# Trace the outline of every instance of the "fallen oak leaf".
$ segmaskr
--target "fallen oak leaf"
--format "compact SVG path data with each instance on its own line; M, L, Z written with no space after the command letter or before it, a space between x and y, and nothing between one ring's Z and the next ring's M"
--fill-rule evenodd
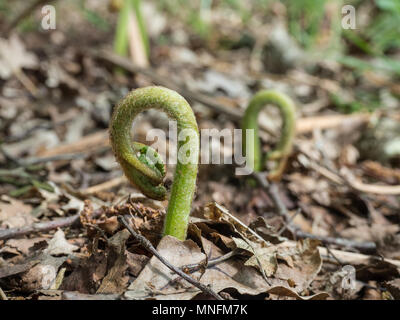
M236 246L236 248L244 250L250 253L251 256L245 263L246 266L251 266L255 267L259 269L262 267L267 277L272 276L276 271L278 266L277 255L277 248L273 246L266 247L261 245L262 244L252 242L249 240L246 241L242 239L233 237L233 240Z
M281 250L281 248L278 249L278 258L286 255L289 257L284 260L291 263L279 263L278 268L275 274L276 278L291 282L290 286L293 286L296 292L301 292L306 289L315 278L321 269L322 265L322 260L318 248L319 241L308 239L298 241L296 247L291 247Z
M268 224L265 218L260 216L257 219L250 223L249 228L253 230L258 234L264 239L267 241L273 243L271 244L276 244L281 243L287 240L287 238L281 236L274 231L274 227Z
M264 270L266 276L269 277L273 275L276 271L278 266L277 256L276 255L277 251L275 247L271 247L269 248L263 248L257 251L256 250L256 254L246 261L245 264L247 266L252 266L258 268L262 267Z

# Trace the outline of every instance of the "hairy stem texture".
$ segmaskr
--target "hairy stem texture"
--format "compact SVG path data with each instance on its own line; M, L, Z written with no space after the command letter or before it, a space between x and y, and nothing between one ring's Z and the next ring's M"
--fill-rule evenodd
M110 134L111 144L116 157L129 181L135 185L147 196L154 199L161 200L166 199L166 190L163 184L165 173L165 167L156 151L152 148L136 142L132 142L130 133L133 120L141 112L150 109L158 109L164 112L173 120L177 121L178 137L178 159L170 195L164 230L164 235L170 235L182 240L186 239L186 233L192 200L195 190L198 166L199 144L199 134L196 119L190 106L184 98L174 91L163 87L147 87L131 91L117 106L114 111L110 126Z
M250 102L245 112L242 124L243 136L243 150L246 150L247 162L250 168L257 172L264 170L266 161L273 160L278 162L277 166L269 175L269 180L279 180L285 168L287 159L291 152L295 133L295 123L296 109L292 100L284 94L278 92L273 90L264 90L257 93ZM276 105L279 109L283 122L282 130L280 139L275 149L263 156L262 153L259 135L258 116L263 107L268 104ZM246 142L246 129L254 130L253 138Z

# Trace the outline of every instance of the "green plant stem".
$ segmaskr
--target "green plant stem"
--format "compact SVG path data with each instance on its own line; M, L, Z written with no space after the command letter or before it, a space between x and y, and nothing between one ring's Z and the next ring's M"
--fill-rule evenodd
M119 14L117 24L114 42L114 51L118 54L122 56L126 56L128 51L128 29L129 13L131 9L131 5L130 0L125 0Z
M144 21L141 12L141 0L124 0L123 5L120 11L118 18L115 36L114 45L114 51L118 54L122 56L126 56L128 52L128 42L129 38L128 34L129 18L130 12L135 14L141 37L141 39L145 49L147 57L149 56L150 52L150 47L146 29Z
M285 169L287 159L291 152L295 133L295 121L296 109L292 100L284 94L278 92L273 90L264 90L257 93L250 102L245 112L242 124L243 135L242 139L243 143L243 149L246 153L248 166L256 172L264 170L266 161L270 160L279 161L277 167L269 175L270 180L278 180ZM276 105L279 109L283 122L281 137L275 150L268 153L263 157L259 135L258 116L263 107L269 103ZM246 142L246 129L250 129L254 130L253 138Z
M178 160L171 191L164 229L164 235L170 235L182 240L186 237L187 225L196 184L198 166L199 144L199 134L196 119L190 106L183 97L174 91L161 87L147 87L134 90L127 95L118 105L114 111L110 126L110 136L112 148L128 179L134 184L147 196L154 199L163 200L166 196L166 189L162 184L165 173L165 169L160 157L155 150L149 147L135 142L131 143L130 131L133 120L141 112L150 109L158 109L163 111L172 119L177 121L178 135ZM186 157L186 161L182 161L180 154L183 150L190 157ZM180 138L183 133L186 139Z

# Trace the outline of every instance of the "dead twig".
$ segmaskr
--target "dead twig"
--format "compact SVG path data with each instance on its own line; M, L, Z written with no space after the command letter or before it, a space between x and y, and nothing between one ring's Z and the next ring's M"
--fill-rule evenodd
M400 185L386 185L372 184L368 184L364 183L356 178L354 176L350 171L350 170L346 168L342 168L343 172L341 176L345 179L346 183L352 188L364 193L368 193L380 195L400 195Z
M139 241L142 246L151 253L155 256L165 265L171 270L196 287L202 291L212 296L218 300L224 300L220 295L208 287L202 284L183 272L183 271L169 263L165 258L161 256L151 243L151 242L141 235L134 231L126 220L123 216L118 216L119 222L124 225L134 238Z
M60 145L51 149L49 149L39 153L39 157L50 157L57 156L62 154L83 153L87 153L97 149L102 149L104 147L109 147L109 135L108 130L101 130L91 134L87 135L83 137L79 140L75 142Z
M213 259L208 260L206 266L205 264L205 268L209 268L214 266L225 261L238 254L238 250L233 250L223 255ZM204 264L202 261L201 263L185 265L186 266L181 267L181 270L186 270L190 273L192 273L201 269L203 264Z
M116 187L126 182L127 181L125 177L126 176L121 176L117 177L99 184L92 186L81 191L84 194L92 194L103 191L104 190L108 190L112 188Z
M69 217L61 218L50 221L42 222L33 224L28 226L17 228L4 229L0 229L0 240L6 240L11 238L15 238L19 237L33 233L40 232L44 232L52 230L59 228L64 228L72 225L78 222L80 217L80 213L75 214ZM98 216L102 213L102 210L97 210L92 213L94 218Z
M310 233L304 232L298 229L294 231L296 235L297 236L301 238L308 238L318 240L325 244L332 244L337 245L342 247L353 248L358 250L367 251L371 252L376 250L376 244L373 242L368 241L366 242L360 242L348 239L337 237L327 237L314 235Z

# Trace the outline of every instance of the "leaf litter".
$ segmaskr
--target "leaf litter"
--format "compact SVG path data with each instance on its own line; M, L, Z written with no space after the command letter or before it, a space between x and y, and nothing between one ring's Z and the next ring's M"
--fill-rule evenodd
M333 61L302 61L309 56L295 43L278 13L269 27L273 33L259 33L262 19L256 11L248 31L256 46L240 47L239 35L231 31L244 26L240 18L231 20L217 5L212 14L218 31L208 43L182 28L180 22L154 7L145 9L155 23L149 27L153 45L150 76L139 73L116 76L110 63L90 55L89 45L101 50L105 41L111 41L110 34L95 28L85 20L73 24L81 39L72 39L61 25L50 34L20 32L0 41L0 74L2 78L0 104L0 163L0 234L39 224L47 226L58 219L73 218L67 225L0 240L0 286L11 299L191 299L205 297L203 293L165 267L122 228L117 219L120 215L128 219L132 227L148 239L166 259L223 296L233 299L251 298L256 299L399 299L399 268L400 246L398 221L399 195L382 193L388 185L393 189L399 184L398 161L399 104L393 93L396 88L390 80L384 85L372 81L372 72L355 75ZM183 242L161 235L167 202L150 201L123 179L108 143L107 127L113 105L132 88L157 83L157 76L170 75L170 79L235 111L245 107L251 95L258 89L275 87L292 95L300 105L298 137L288 170L279 186L279 193L296 227L321 239L328 237L375 242L377 250L373 252L298 238L283 217L279 215L269 194L264 189L234 175L232 165L200 166L197 189L187 240ZM365 89L385 97L383 110L372 114L340 114L332 94L348 98ZM237 128L238 122L190 98L200 128ZM157 113L149 113L135 128L135 136L144 139L149 129L166 126ZM355 268L356 284L352 292L344 292L342 283L347 264ZM280 125L273 110L267 110L260 117L270 131L276 132ZM268 133L261 133L265 149L271 148L276 138ZM72 21L81 16L66 3L67 9L63 18ZM117 17L106 12L102 6L94 2L89 5L112 21ZM227 51L217 43L232 40L238 48ZM168 40L168 45L156 41L159 35ZM297 60L287 52L296 52ZM369 193L371 185L377 193Z

